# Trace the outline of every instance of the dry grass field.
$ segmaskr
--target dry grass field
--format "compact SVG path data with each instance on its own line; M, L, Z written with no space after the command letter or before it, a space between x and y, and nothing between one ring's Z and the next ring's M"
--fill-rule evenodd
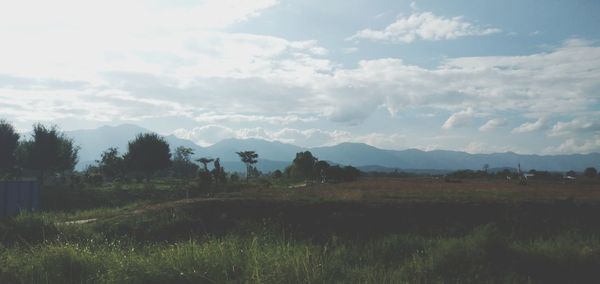
M517 181L494 179L466 179L459 182L448 182L441 178L421 177L423 178L364 178L358 181L350 183L328 184L298 184L298 186L257 188L247 190L237 193L220 195L224 197L270 198L293 200L304 200L308 199L336 201L387 201L408 202L431 201L481 202L507 202L530 201L539 202L561 200L572 200L580 202L587 202L600 201L600 180L560 180L548 181L531 179L527 185L519 185Z

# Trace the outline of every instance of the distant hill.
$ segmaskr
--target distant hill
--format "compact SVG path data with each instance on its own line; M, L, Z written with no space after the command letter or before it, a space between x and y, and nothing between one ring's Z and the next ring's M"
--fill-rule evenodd
M297 152L308 150L321 160L325 160L334 163L359 167L365 170L369 169L387 171L384 169L412 172L418 172L424 170L428 172L443 172L462 169L479 170L487 163L491 168L516 168L519 162L524 170L532 169L554 171L566 171L571 170L582 171L587 167L593 166L600 169L600 153L544 156L540 155L522 155L514 153L473 154L457 151L436 150L432 151L423 151L414 149L400 150L386 150L360 143L342 143L334 146L306 148L280 142L255 139L226 139L208 147L202 147L190 141L170 135L164 137L171 146L172 151L180 145L194 149L195 157L220 157L225 168L231 171L245 171L245 167L239 160L235 152L247 150L253 150L257 152L260 160L257 166L261 171L266 172L284 168L291 163ZM106 126L95 129L71 131L64 133L81 146L78 169L82 169L87 165L100 158L100 153L110 147L118 147L121 154L127 150L127 142L140 133L152 132L144 128L130 124L126 124L118 126Z

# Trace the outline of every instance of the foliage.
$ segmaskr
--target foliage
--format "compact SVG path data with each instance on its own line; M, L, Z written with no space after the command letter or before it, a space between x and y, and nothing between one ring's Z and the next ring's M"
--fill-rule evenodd
M258 156L258 154L253 151L242 151L240 152L236 152L240 158L243 163L246 164L247 171L246 172L246 178L247 180L252 176L254 172L257 172L256 168L253 169L252 165L258 162L257 160Z
M313 175L315 177L319 178L322 182L326 182L327 180L327 172L329 171L330 165L325 161L317 161L314 166Z
M235 183L236 181L237 183L240 179L239 174L235 172L231 174L230 177L230 181Z
M278 179L282 178L283 174L281 170L277 169L279 170L275 170L271 175L273 178Z
M212 158L206 157L202 157L196 160L196 161L202 164L203 166L203 170L207 172L209 172L208 168L208 164L213 162L215 160Z
M43 181L45 172L66 171L72 171L77 163L79 147L74 145L73 140L64 136L55 126L49 128L40 124L35 124L33 130L32 139L21 143L20 148L18 152L20 156L19 160L23 163L23 167L27 169L38 171L40 175L40 179Z
M111 180L118 178L123 177L125 173L125 165L124 158L118 154L118 148L112 147L103 152L101 155L101 160L97 161L99 170L103 175L105 177Z
M292 163L292 167L291 172L292 177L299 178L309 179L314 177L314 166L318 159L312 155L311 151L306 151L304 152L300 152L296 153L296 156Z
M145 173L147 182L156 171L168 168L171 163L171 157L169 145L164 139L164 138L154 133L138 134L135 139L129 142L128 147L128 152L125 156L126 164L130 170Z
M185 240L170 242L112 238L100 231L101 225L60 225L61 216L42 216L26 215L8 223L0 223L0 227L17 239L34 231L36 237L25 240L20 243L0 248L0 283L243 283L250 282L273 283L527 283L587 283L600 276L597 268L600 262L596 248L600 245L600 237L591 235L563 234L547 237L519 238L493 224L482 225L459 235L417 233L391 234L363 239L332 235L317 241L307 238L291 237L283 230L264 222L245 225L253 230L247 234L241 226L239 231L220 236L193 236ZM131 223L118 223L111 226L124 232L135 231L138 223L168 227L181 219L170 214L146 220L142 217ZM98 211L98 216L109 216L110 212ZM82 218L89 218L88 214L80 214Z
M191 162L191 156L194 154L193 149L182 146L176 148L172 163L171 168L175 177L181 177L190 178L195 176L197 171L199 167L195 163Z
M356 180L361 174L360 170L354 167L350 166L341 167L338 165L330 167L326 170L327 179L333 181L343 181L347 182Z
M220 158L216 158L213 163L214 167L212 174L215 181L215 183L219 184L220 183L225 183L227 179L226 177L226 173L224 169L221 165L220 162Z
M0 120L0 172L6 172L12 169L16 164L16 152L20 135L16 132L13 126L4 120Z

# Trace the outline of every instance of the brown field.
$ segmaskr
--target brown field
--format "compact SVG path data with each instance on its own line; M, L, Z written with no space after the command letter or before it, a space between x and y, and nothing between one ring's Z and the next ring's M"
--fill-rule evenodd
M511 181L495 179L466 179L459 182L447 182L442 178L365 178L355 182L334 184L300 184L289 187L275 186L245 190L241 192L222 195L222 197L265 198L271 198L291 200L368 201L384 201L417 202L422 201L491 202L544 201L571 200L581 202L600 201L600 180L553 181L535 180L530 180L527 185L520 185L515 181Z

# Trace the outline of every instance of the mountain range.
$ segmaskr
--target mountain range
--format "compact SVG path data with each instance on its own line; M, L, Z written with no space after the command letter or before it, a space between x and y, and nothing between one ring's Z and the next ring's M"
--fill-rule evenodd
M440 150L424 151L415 149L399 150L387 150L360 143L343 143L333 146L306 148L280 142L257 139L226 139L207 147L202 147L191 141L169 135L163 137L170 145L172 152L176 147L183 146L192 148L195 154L193 158L206 157L220 158L224 167L229 171L246 171L235 151L255 150L259 155L258 169L264 172L268 172L288 166L294 158L297 152L304 151L310 151L315 157L335 164L350 165L366 170L392 171L396 169L400 171L421 172L428 170L434 172L464 169L479 170L487 163L491 168L500 168L505 167L516 168L520 163L524 170L532 169L564 172L569 170L582 171L588 167L600 168L600 153L561 155L523 155L510 152L486 154L470 154L465 152ZM110 147L117 147L122 154L127 148L127 143L140 133L146 133L151 131L132 124L125 124L118 126L105 126L95 129L68 131L64 133L73 139L80 148L80 161L76 169L80 170L98 160L102 152Z

